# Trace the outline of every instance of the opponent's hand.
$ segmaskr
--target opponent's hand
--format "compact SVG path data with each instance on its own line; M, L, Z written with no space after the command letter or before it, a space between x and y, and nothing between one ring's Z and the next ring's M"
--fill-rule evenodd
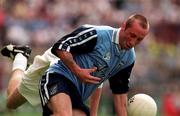
M97 77L91 75L91 73L95 72L97 69L95 66L94 68L88 69L81 69L78 71L77 71L75 75L83 82L91 84L98 84L100 82L101 78Z

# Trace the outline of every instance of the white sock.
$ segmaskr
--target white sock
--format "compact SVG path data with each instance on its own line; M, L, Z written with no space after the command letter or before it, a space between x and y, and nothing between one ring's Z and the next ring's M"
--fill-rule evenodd
M27 66L27 58L20 53L18 53L15 57L13 63L12 71L16 69L19 69L25 71L25 70Z

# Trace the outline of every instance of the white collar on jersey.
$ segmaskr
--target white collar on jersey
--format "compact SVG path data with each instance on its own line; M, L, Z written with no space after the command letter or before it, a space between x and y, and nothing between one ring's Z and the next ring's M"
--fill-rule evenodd
M119 43L119 35L121 28L118 28L113 31L113 34L112 39L113 37L112 41L116 44L117 44L118 49L121 50L121 47Z
M122 28L119 28L115 30L113 36L114 34L114 40L115 38L114 42L119 45L119 33L121 29Z

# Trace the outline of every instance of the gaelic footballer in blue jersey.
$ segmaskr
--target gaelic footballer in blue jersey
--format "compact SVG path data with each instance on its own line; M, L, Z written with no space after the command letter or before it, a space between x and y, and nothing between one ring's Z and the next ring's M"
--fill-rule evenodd
M55 55L61 59L55 64L50 67L42 78L40 82L40 95L42 103L44 116L55 115L60 115L64 116L69 115L74 115L81 116L89 115L89 111L87 107L84 103L87 99L98 86L105 81L109 80L112 91L114 95L115 104L115 108L118 116L126 116L126 104L127 96L129 79L135 60L135 53L133 47L140 43L148 33L149 29L149 24L145 17L138 14L136 14L129 17L127 21L119 28L114 28L109 26L105 26L83 25L79 27L69 34L63 37L57 42L53 45L52 51Z

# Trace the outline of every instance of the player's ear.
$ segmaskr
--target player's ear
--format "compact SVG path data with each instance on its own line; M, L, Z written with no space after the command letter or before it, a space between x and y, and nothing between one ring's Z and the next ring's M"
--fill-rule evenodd
M121 27L121 30L124 31L125 31L126 27L126 22L124 22Z

